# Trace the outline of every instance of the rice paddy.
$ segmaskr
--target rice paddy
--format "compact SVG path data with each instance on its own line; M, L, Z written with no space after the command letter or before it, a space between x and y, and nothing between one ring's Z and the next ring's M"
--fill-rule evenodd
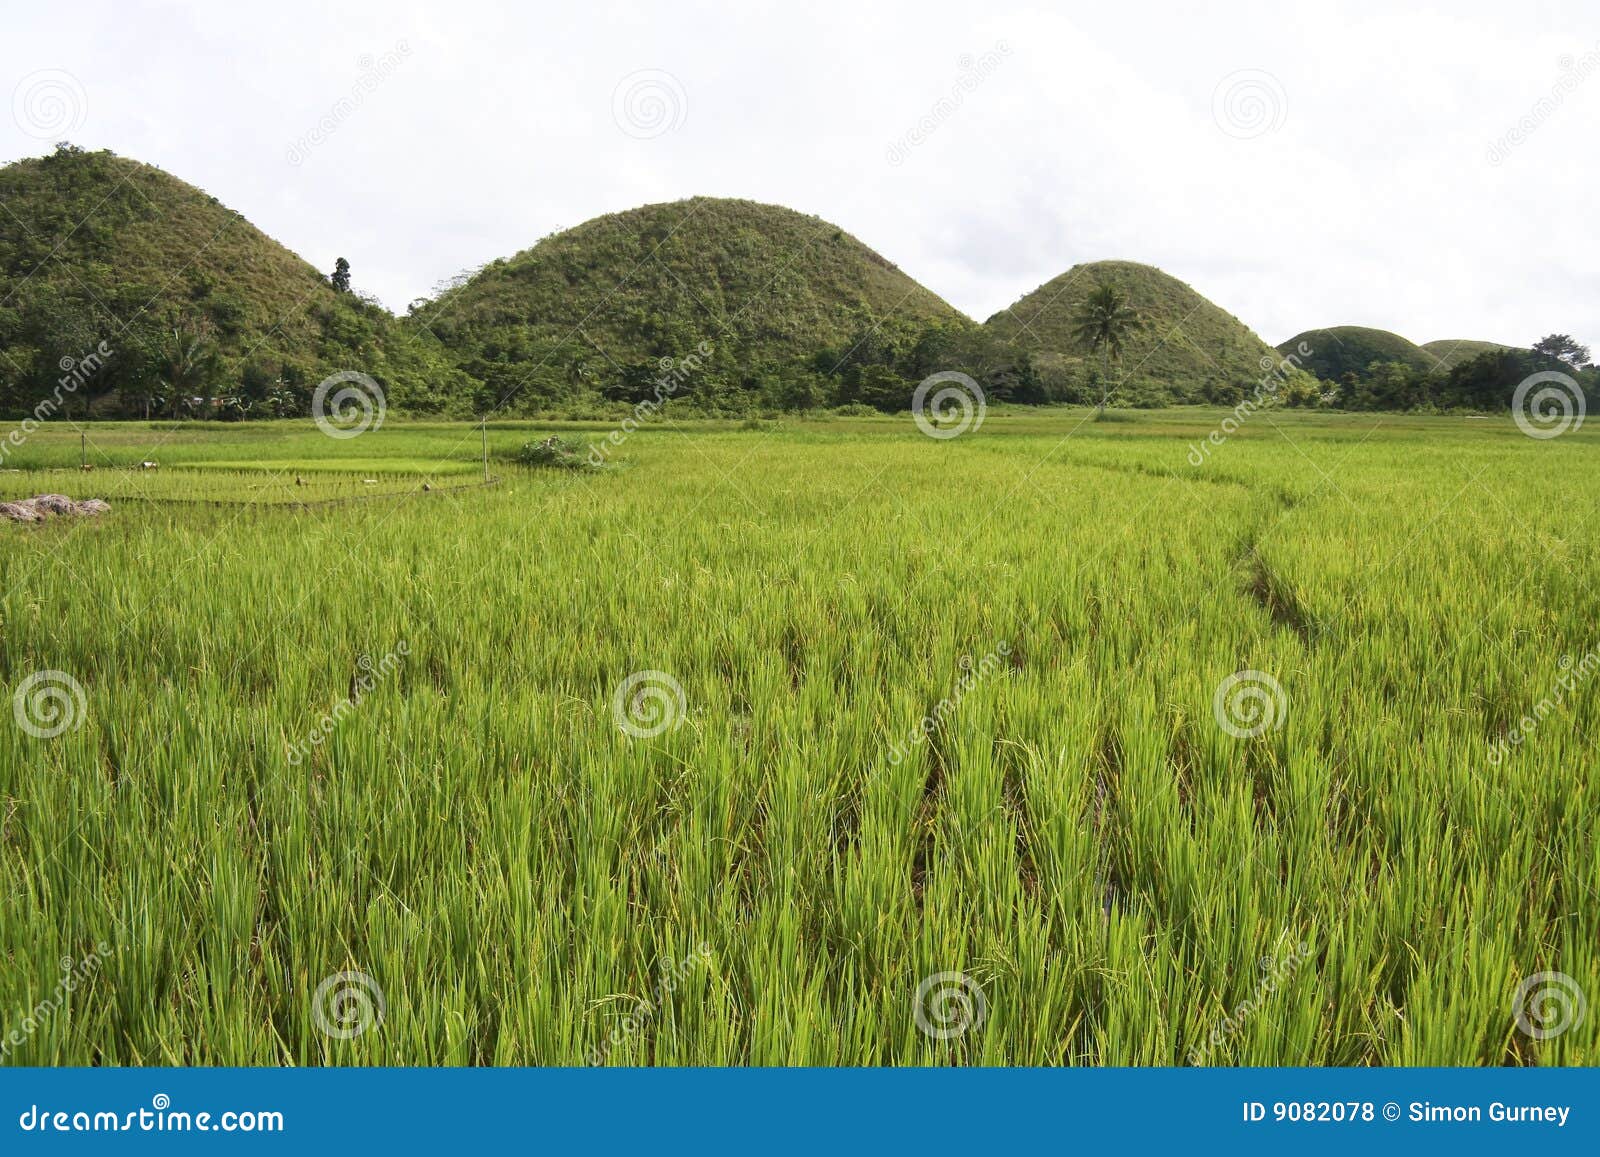
M529 470L508 461L518 445L551 434L599 442L605 425L491 424L493 486L482 486L478 427L396 421L344 442L303 423L194 427L51 425L7 459L0 498L50 491L111 500L110 515L0 529L0 1043L12 1064L1571 1065L1600 1063L1600 860L1595 739L1600 738L1600 482L1591 430L1538 442L1506 420L1270 413L1196 454L1225 411L991 413L980 429L941 441L896 418L650 426L627 435L606 471Z

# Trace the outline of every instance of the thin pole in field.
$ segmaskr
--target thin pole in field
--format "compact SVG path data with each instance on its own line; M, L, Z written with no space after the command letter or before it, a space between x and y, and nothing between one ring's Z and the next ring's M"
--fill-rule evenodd
M480 421L481 440L482 444L483 479L487 484L490 480L487 445L486 421L487 415L485 414Z
M80 468L87 467L86 446L86 431L80 429Z

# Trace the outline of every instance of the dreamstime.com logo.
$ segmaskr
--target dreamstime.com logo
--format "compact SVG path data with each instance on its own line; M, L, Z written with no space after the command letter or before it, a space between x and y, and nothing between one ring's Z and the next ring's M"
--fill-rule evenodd
M24 732L35 738L50 739L81 726L86 716L86 697L82 685L66 671L47 669L34 672L20 682L13 695L13 712L16 723Z
M701 369L704 361L712 356L714 348L709 341L701 341L694 351L682 358L662 357L657 364L658 373L652 385L652 396L637 403L631 416L626 418L599 443L590 444L587 459L596 469L606 465L612 449L620 446L645 422L655 417L693 375ZM590 375L586 366L579 371L586 379Z
M624 1018L618 1026L612 1030L601 1044L591 1049L588 1058L590 1065L601 1066L614 1049L643 1028L656 1016L667 999L683 985L697 969L709 967L712 961L712 950L708 944L703 943L681 961L672 962L663 957L660 980L654 988L651 996L640 1000L636 1008Z
M185 1133L192 1132L284 1133L285 1129L284 1113L273 1110L225 1110L220 1112L173 1110L171 1097L164 1093L156 1093L149 1106L124 1113L105 1110L54 1110L33 1104L18 1117L18 1125L23 1132L97 1133L102 1132Z
M0 466L4 463L15 449L20 449L42 424L52 418L64 407L66 398L74 394L91 378L98 374L116 353L107 341L101 341L88 353L80 357L64 356L58 362L58 367L62 372L49 396L39 401L28 416L0 442Z
M1490 764L1499 765L1513 749L1526 742L1536 728L1566 702L1568 697L1580 683L1591 677L1600 667L1600 651L1590 650L1577 661L1570 655L1563 655L1557 663L1561 673L1547 694L1534 704L1530 712L1523 715L1505 735L1493 741L1488 756Z
M1220 447L1256 412L1277 403L1281 391L1291 373L1302 369L1302 360L1311 357L1314 350L1305 342L1299 342L1294 353L1280 359L1264 356L1259 361L1264 374L1252 394L1235 406L1231 414L1200 443L1191 443L1187 460L1192 467L1200 467L1209 457L1213 447Z
M913 1016L918 1029L932 1039L951 1040L981 1027L987 1016L988 1006L984 992L974 978L961 971L946 971L927 976L918 986L913 1001Z
M1546 971L1527 976L1520 984L1513 1001L1513 1012L1517 1028L1530 1038L1541 1041L1555 1037L1582 1024L1586 1016L1587 1006L1584 992L1573 977L1560 972Z
M1198 1047L1189 1051L1188 1060L1191 1065L1199 1065L1216 1050L1227 1044L1262 1007L1268 998L1310 958L1311 945L1301 941L1280 959L1267 955L1259 961L1262 974L1251 995L1223 1017Z
M983 390L972 377L959 371L942 371L925 378L915 389L912 399L912 412L918 428L929 437L942 440L953 439L968 431L980 429L986 413L986 398Z
M683 85L672 73L657 69L643 69L624 76L615 87L612 100L614 121L623 132L636 139L652 139L677 129L684 123L687 113L687 97Z
M912 151L928 140L941 126L958 112L969 96L977 90L1011 53L1011 46L1004 40L996 42L992 49L977 56L965 53L957 59L958 75L946 94L939 97L929 109L905 132L886 147L886 158L891 166L902 165Z
M393 650L375 664L370 655L364 654L359 657L356 664L358 672L352 681L349 696L335 705L330 712L320 717L311 731L302 739L290 747L287 758L290 764L297 766L312 754L362 702L369 693L394 673L409 654L409 643L402 639Z
M99 971L113 950L108 943L100 941L94 951L78 962L68 955L60 959L60 977L52 994L28 1009L20 1024L10 1028L0 1040L0 1058L5 1058L15 1049L19 1048L53 1017L74 993Z
M407 41L399 40L393 48L376 57L365 53L356 60L361 73L348 93L338 98L308 132L297 137L288 148L286 158L292 166L300 166L313 150L321 145L364 105L366 101L399 67L412 51Z
M1547 93L1539 98L1525 114L1489 145L1487 156L1491 166L1499 166L1564 104L1590 76L1600 71L1600 42L1594 49L1577 58L1565 54L1558 59L1560 74Z
M1212 108L1214 121L1224 133L1237 139L1253 139L1275 131L1281 127L1287 117L1287 96L1282 84L1273 74L1260 69L1243 69L1224 76L1213 91Z
M387 1010L383 990L371 976L358 971L346 971L331 975L323 980L315 991L312 1002L312 1017L318 1029L332 1039L349 1040L381 1026Z
M632 738L645 739L654 737L682 725L688 708L685 693L679 681L667 672L653 669L631 672L614 690L611 705L613 717L620 729Z
M350 439L381 427L386 413L386 399L383 389L372 377L359 371L347 370L332 374L317 386L312 399L312 413L316 424L327 436L337 439ZM334 392L336 386L343 387Z
M84 122L87 112L87 98L83 86L73 74L61 69L44 69L25 75L13 90L12 107L14 122L25 134L40 140L59 140L76 131Z
M1569 375L1558 371L1544 371L1525 378L1515 389L1512 404L1513 415L1518 428L1528 437L1543 440L1551 439L1582 426L1586 412L1586 397L1579 383Z
M1009 642L1002 640L993 651L987 654L975 664L970 655L963 655L957 662L961 674L948 694L939 700L934 706L910 731L905 745L897 741L891 745L889 756L891 764L898 766L914 747L924 742L954 716L966 695L983 679L1000 670L1011 653Z
M1216 687L1213 698L1213 713L1217 723L1228 735L1241 739L1255 738L1270 730L1281 729L1284 724L1288 706L1288 698L1282 687L1270 673L1247 668L1228 676Z

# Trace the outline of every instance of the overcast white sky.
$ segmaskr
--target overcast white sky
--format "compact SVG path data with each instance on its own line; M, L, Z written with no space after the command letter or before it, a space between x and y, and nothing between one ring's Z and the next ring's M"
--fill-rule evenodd
M972 1L516 5L369 2L342 4L6 3L0 45L0 162L47 152L56 135L155 164L203 188L325 271L340 254L352 261L355 283L397 310L454 271L519 251L553 230L638 204L704 194L777 202L837 222L979 321L1077 262L1117 257L1161 265L1277 343L1304 328L1343 323L1387 327L1417 341L1466 336L1522 344L1553 330L1600 346L1600 266L1595 250L1600 147L1600 4L1585 2L1020 4ZM1495 164L1490 152L1520 122L1531 130ZM387 52L399 64L363 92ZM632 105L617 92L626 77L642 99ZM986 53L999 63L973 85ZM954 90L960 107L933 111ZM923 117L933 130L907 142ZM358 107L333 110L358 90Z

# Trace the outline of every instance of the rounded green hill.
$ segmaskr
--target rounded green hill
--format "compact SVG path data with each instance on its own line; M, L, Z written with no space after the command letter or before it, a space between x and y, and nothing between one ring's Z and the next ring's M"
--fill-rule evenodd
M1435 358L1438 368L1446 370L1485 353L1497 352L1516 348L1493 342L1468 339L1446 339L1424 343L1420 348Z
M1430 370L1437 366L1438 360L1423 349L1401 336L1384 330L1353 326L1341 326L1304 331L1277 346L1279 354L1299 356L1302 367L1322 380L1337 381L1346 373L1364 375L1373 362L1401 362L1420 370ZM1310 353L1300 353L1303 346Z
M460 384L440 353L402 332L385 309L334 288L317 270L206 193L157 168L112 154L61 147L48 157L25 159L0 169L0 348L0 407L24 409L53 390L64 363L105 345L111 352L100 371L77 391L76 404L87 396L140 395L158 414L175 402L163 382L173 377L173 359L189 358L207 367L194 390L287 389L302 404L323 377L341 370L357 370L376 378L398 403L426 408L437 392Z
M708 342L722 368L796 364L846 340L867 322L886 319L909 323L963 320L959 312L838 226L792 210L745 200L698 197L603 216L546 238L513 257L495 261L415 311L413 318L459 354L469 371L485 379L615 373L632 363L685 357Z
M1141 327L1128 341L1119 365L1110 374L1121 390L1141 400L1184 402L1219 401L1261 380L1277 362L1272 349L1243 323L1177 279L1152 266L1122 261L1104 261L1077 265L1028 294L984 323L996 336L1034 354L1042 363L1090 360L1092 352L1073 336L1073 315L1087 294L1109 284L1123 291L1141 319Z

